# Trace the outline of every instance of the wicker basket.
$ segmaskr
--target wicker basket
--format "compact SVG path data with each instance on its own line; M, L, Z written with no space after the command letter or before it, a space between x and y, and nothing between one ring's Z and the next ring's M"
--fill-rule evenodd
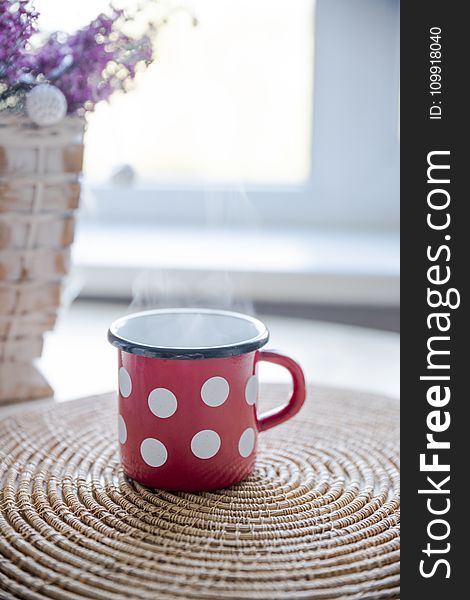
M41 354L43 333L53 327L60 302L60 286L69 266L70 246L73 240L74 210L78 207L80 194L80 176L82 172L84 119L67 118L56 126L41 128L34 125L25 116L0 114L0 402L52 396L53 391L32 362Z

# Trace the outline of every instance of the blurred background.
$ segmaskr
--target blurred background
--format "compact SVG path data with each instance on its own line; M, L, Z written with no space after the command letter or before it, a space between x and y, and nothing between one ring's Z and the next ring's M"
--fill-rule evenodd
M132 93L114 96L109 104L100 104L88 120L83 198L66 301L55 332L48 334L41 366L60 400L114 389L116 352L105 340L110 321L132 310L162 306L215 306L257 314L271 328L271 345L299 358L311 383L374 391L398 397L399 321L399 1L393 0L195 0L181 4L160 2L159 8L169 21L157 34L157 61L138 76ZM108 6L105 0L85 0L71 5L60 0L35 0L43 30L75 30ZM283 371L263 364L262 379L284 382Z

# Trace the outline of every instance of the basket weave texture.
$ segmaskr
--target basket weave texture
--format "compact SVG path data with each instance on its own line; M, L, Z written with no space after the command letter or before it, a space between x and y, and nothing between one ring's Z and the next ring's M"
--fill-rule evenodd
M178 599L209 598L369 600L399 598L399 523L398 402L371 395L313 388L301 413L290 421L261 435L255 472L246 481L224 490L195 494L150 490L126 479L120 468L116 438L116 402L113 394L35 409L0 421L0 598L45 599ZM262 408L281 403L288 391L281 385L261 387Z
M43 333L53 327L60 302L60 286L69 269L69 259L74 227L74 211L78 206L80 195L80 179L83 157L84 119L69 117L52 127L37 127L23 115L0 113L0 402L46 397L54 392L32 361L41 354Z

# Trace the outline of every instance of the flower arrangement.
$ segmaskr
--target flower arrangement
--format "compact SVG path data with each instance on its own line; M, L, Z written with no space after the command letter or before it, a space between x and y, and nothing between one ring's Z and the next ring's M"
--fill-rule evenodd
M0 0L0 110L27 111L29 115L27 98L37 86L43 88L31 106L36 106L42 102L56 103L56 107L63 106L63 113L80 116L93 109L97 102L108 99L116 90L128 91L138 71L147 67L154 58L152 35L165 18L158 24L148 21L139 36L129 34L129 23L135 22L136 16L110 5L108 14L100 14L85 27L71 34L56 32L38 44L35 39L39 36L37 24L38 14L31 0Z
M84 116L100 101L108 99L114 92L130 90L139 70L145 69L154 58L154 35L176 9L160 0L133 0L133 13L112 5L83 28L71 33L56 32L46 36L39 31L38 16L33 0L0 0L0 402L50 396L54 392L33 362L41 355L43 333L53 328L61 297L61 285L68 272L76 210L79 206L86 120ZM127 2L131 0L112 0L112 2Z

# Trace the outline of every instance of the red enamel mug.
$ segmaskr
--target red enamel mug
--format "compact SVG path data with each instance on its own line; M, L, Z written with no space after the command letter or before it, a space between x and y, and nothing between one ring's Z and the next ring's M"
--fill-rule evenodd
M234 312L203 309L160 309L132 314L115 321L109 329L108 340L119 350L119 402L118 431L122 464L127 476L149 487L171 490L200 491L226 487L247 478L254 466L258 433L281 423L298 413L305 399L305 382L301 368L294 360L273 350L261 350L270 336L265 325L255 318ZM286 404L260 415L256 411L258 388L256 367L259 360L280 364L290 372L293 382L293 393Z

